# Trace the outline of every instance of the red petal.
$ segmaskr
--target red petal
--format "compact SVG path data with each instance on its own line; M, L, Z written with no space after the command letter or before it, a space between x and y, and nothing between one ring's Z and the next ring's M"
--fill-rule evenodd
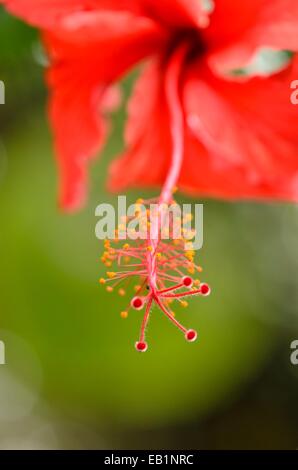
M278 180L270 182L265 179L261 179L257 182L251 181L246 169L239 166L226 166L219 161L215 162L206 151L200 142L191 132L187 131L186 134L185 157L179 184L179 189L193 195L197 195L221 199L235 200L244 199L263 200L298 201L298 177L293 173L292 177L287 180Z
M161 43L161 37L151 20L139 17L126 13L89 13L81 14L80 22L75 34L72 28L56 35L48 33L44 35L45 42L53 63L48 76L49 84L52 90L52 95L50 107L50 115L54 132L59 165L61 173L60 192L60 202L64 208L71 210L82 204L85 197L86 183L86 168L88 161L102 146L106 132L106 126L100 113L113 105L113 96L107 93L107 88L111 82L115 81L133 65L145 56L152 53ZM76 41L80 37L82 41Z
M160 64L154 62L149 64L135 84L134 92L130 101L128 111L129 115L126 130L125 138L128 149L126 153L115 161L111 167L109 184L109 188L114 191L119 191L130 186L139 187L155 185L161 184L165 179L170 162L171 144L169 130L169 120L168 113L162 86L162 73Z
M209 24L208 13L204 7L203 0L163 0L159 1L153 0L140 0L140 1L148 15L164 24L177 27L177 26L184 27L205 27Z
M242 1L228 0L216 0L214 3L214 8L210 15L210 26L202 32L208 41L209 47L216 48L233 43L255 23L258 11L263 0L246 0Z
M220 72L243 66L250 60L257 48L264 47L269 47L279 49L286 49L298 51L298 0L253 0L239 2L232 0L216 0L214 12L211 17L211 23L209 28L204 33L210 49L214 52L210 57L210 63Z
M86 197L87 175L87 161L98 152L103 144L106 134L106 123L99 113L101 103L104 98L105 88L101 85L86 82L86 78L79 68L73 69L69 66L64 70L56 69L52 71L51 78L53 89L50 106L50 117L54 133L56 151L60 174L60 194L59 198L60 204L65 210L72 210L84 205Z
M203 66L192 69L186 82L184 94L185 111L188 124L185 129L185 149L183 165L178 184L180 188L192 193L223 198L250 198L263 199L298 200L298 161L297 157L298 139L298 108L290 103L289 84L298 71L298 63L294 63L288 70L269 78L255 78L245 83L233 83L220 80ZM162 77L164 73L157 64L152 64L139 79L129 107L129 118L126 132L127 152L112 164L111 170L110 189L119 191L129 186L134 187L160 185L165 181L171 158L171 140L169 130L169 118L162 85Z
M19 17L36 26L47 29L50 28L57 30L60 25L60 21L64 19L65 17L77 12L92 11L116 10L123 11L127 10L131 12L140 13L141 9L139 5L139 0L0 0L0 4L4 4L9 11Z
M234 83L218 79L200 65L193 69L185 86L184 99L189 129L189 135L181 184L201 194L206 194L218 197L247 198L264 198L292 200L298 200L298 161L297 157L298 139L298 107L291 104L289 85L298 74L298 60L286 70L269 78L255 78L243 83ZM201 157L196 156L196 152L202 155L202 143L210 155Z

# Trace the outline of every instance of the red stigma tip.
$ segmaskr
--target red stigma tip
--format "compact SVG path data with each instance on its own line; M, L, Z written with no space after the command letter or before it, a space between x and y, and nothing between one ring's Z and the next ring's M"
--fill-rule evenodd
M145 352L147 350L148 346L146 342L144 342L138 341L140 342L136 342L135 345L136 350L140 352Z
M131 302L131 306L135 309L137 310L141 310L143 308L144 304L144 302L142 298L140 297L134 297Z
M182 278L182 282L185 287L192 287L193 283L193 279L189 276L185 276Z
M211 290L208 284L201 284L200 289L201 294L205 296L208 296L210 294Z
M187 341L192 342L196 340L197 338L197 332L194 330L189 330L185 333L185 337Z

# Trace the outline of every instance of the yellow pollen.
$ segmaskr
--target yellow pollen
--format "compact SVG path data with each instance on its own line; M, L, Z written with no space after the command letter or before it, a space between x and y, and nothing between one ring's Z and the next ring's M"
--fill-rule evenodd
M123 245L123 249L125 249L125 250L129 249L130 245L127 243Z
M120 314L121 318L126 319L128 316L128 312L126 311L122 311Z
M147 251L152 252L153 248L151 245L147 247Z
M106 291L110 293L113 292L113 287L109 286L107 286L106 289Z
M184 308L188 307L188 302L186 301L181 301L181 306Z
M135 285L134 288L135 293L136 292L140 290L141 288L141 286L139 285Z
M107 281L103 278L100 278L99 281L100 284L105 284L106 282Z
M118 290L118 294L121 296L125 296L126 292L123 288L121 288Z
M107 272L107 276L111 279L113 279L116 275L116 273L114 272Z

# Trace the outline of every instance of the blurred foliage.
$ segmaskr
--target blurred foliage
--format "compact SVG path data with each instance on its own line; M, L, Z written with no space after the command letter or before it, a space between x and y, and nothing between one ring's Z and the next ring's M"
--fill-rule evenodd
M3 144L0 148L0 257L1 261L0 338L7 341L7 366L25 386L51 407L51 417L58 415L100 431L110 446L147 447L203 447L249 446L248 438L252 444L279 445L274 431L283 428L284 438L281 446L292 445L292 415L280 411L285 383L276 379L274 358L278 357L281 375L291 388L294 404L298 375L289 362L289 341L295 338L293 324L297 325L297 209L289 205L245 203L233 204L207 200L204 207L204 247L199 256L204 269L204 279L212 285L213 291L209 299L195 299L187 310L175 309L178 318L199 331L199 343L188 344L156 308L153 312L148 332L149 351L144 355L136 354L133 346L138 334L141 318L138 312L132 313L126 321L118 316L126 301L102 290L96 281L102 274L99 259L103 246L95 237L95 206L102 201L116 203L116 198L105 191L105 182L109 161L123 149L121 135L125 118L124 109L114 117L114 131L101 158L92 168L90 201L84 211L73 216L60 214L56 206L56 171L46 115L43 71L37 60L40 51L36 32L0 11L0 78L7 86L6 105L0 108L1 137ZM32 396L26 391L23 407L34 414ZM267 407L264 415L272 415L263 430L260 415L265 402ZM1 396L2 408L10 398L12 384ZM18 418L14 415L0 414L2 424ZM129 78L124 84L127 94L132 82ZM129 200L142 195L130 191ZM259 398L267 391L271 400ZM12 407L21 402L16 394ZM242 422L248 424L247 432L243 430ZM180 201L191 201L180 194ZM203 437L200 431L203 422L205 433ZM77 446L85 445L83 436Z
M42 76L44 72L38 62L40 55L40 45L37 32L30 28L20 21L8 15L4 12L2 7L0 7L0 79L5 83L6 93L6 105L4 109L0 109L0 125L2 130L6 126L13 124L14 120L25 118L45 96L45 89Z

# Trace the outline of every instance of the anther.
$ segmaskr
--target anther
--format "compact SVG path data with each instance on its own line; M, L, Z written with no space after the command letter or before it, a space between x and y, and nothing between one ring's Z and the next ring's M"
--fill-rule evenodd
M114 272L107 272L107 276L111 279L113 279L116 275L116 273Z

